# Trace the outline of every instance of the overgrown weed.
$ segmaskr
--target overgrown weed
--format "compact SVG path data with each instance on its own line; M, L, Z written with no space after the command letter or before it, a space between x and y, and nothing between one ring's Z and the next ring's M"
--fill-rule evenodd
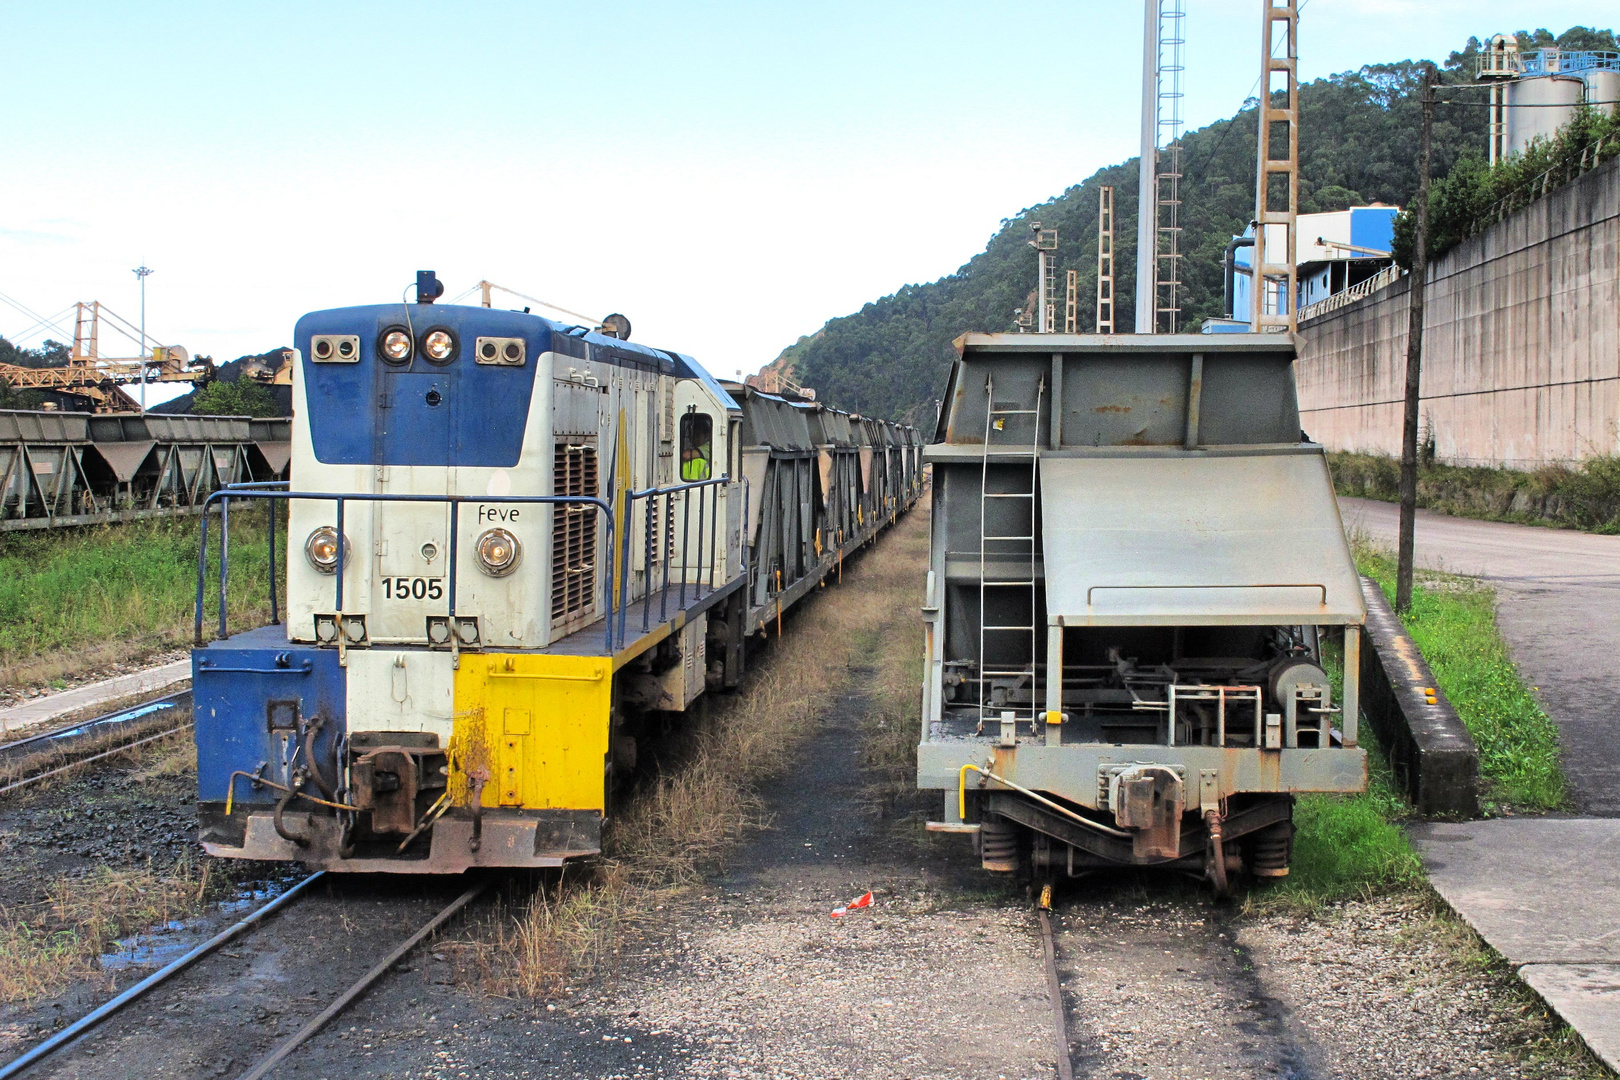
M46 885L44 901L26 908L0 906L0 1004L47 997L76 980L111 979L99 968L98 957L110 951L118 939L132 932L200 914L220 890L231 887L228 875L205 874L201 863L188 853L162 874L149 867L129 869L100 867L81 877L63 875Z
M0 683L39 684L97 662L126 661L181 646L190 639L196 588L199 524L195 516L0 535ZM228 617L239 630L268 622L267 511L253 508L233 512L231 526L231 582ZM209 618L217 620L217 588L204 591ZM217 518L210 528L211 568L217 573ZM285 527L278 538L278 566L285 567Z
M605 831L603 855L581 870L508 902L496 916L492 950L478 947L492 992L540 998L559 993L570 979L589 977L617 952L626 931L645 926L658 906L673 901L725 858L749 832L770 826L760 785L786 768L825 710L848 689L868 658L877 654L876 693L888 694L880 645L886 637L903 636L908 620L915 620L918 584L926 568L927 504L913 510L879 540L883 557L863 557L845 564L844 579L790 612L781 649L774 640L754 659L737 694L703 696L681 758L638 791ZM912 650L920 652L920 630L909 636Z
M1417 506L1455 516L1577 529L1601 533L1620 533L1620 456L1595 455L1577 463L1549 464L1533 471L1479 466L1458 466L1429 461L1419 464ZM1399 459L1381 455L1332 451L1327 455L1336 491L1341 495L1391 502L1399 500Z

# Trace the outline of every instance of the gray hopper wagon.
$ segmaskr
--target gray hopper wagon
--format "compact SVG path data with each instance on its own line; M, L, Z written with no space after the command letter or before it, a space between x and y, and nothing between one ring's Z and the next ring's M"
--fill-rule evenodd
M1273 334L1113 336L1008 334L964 336L927 461L933 466L932 540L925 615L926 668L918 768L919 788L942 792L943 814L932 830L971 833L985 869L1077 876L1123 866L1161 866L1206 877L1224 892L1230 875L1284 876L1292 855L1294 793L1364 791L1367 756L1357 744L1358 661L1365 610L1322 449L1300 432L1291 337ZM1342 639L1344 679L1338 702L1321 658L1324 639Z

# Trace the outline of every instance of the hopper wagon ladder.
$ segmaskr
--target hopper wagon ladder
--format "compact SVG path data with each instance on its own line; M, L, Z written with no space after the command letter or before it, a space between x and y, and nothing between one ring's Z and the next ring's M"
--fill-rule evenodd
M1036 573L1035 505L1040 439L1040 419L1045 379L1041 376L1034 409L997 409L993 393L993 375L986 378L986 419L981 465L981 484L979 574L979 729L982 733L989 708L992 679L1000 678L1030 679L1030 722L1035 725L1039 700L1036 684L1038 628L1035 624L1039 584ZM1003 457L1012 456L1029 459L1029 491L995 492L989 490L989 468L993 452ZM991 579L988 571L989 545L994 542L1028 544L1028 570L1021 577ZM987 512L992 500L1022 500L1028 505L1028 535L992 535ZM993 635L1024 635L1029 639L1029 668L991 668L985 650ZM991 624L988 619L987 597L1019 589L1028 589L1030 601L1028 624L1001 623ZM995 433L1006 428L1005 417L1034 416L1034 431L1027 451L1020 445L991 443Z

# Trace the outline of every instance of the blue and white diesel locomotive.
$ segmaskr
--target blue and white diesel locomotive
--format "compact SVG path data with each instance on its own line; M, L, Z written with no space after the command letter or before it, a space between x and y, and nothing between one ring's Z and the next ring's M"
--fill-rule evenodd
M227 601L229 541L211 551L204 514L193 663L202 840L210 854L358 871L457 872L473 866L546 867L597 851L616 782L635 768L637 735L688 710L704 691L737 686L749 636L781 625L780 615L911 504L921 491L921 441L913 429L851 416L809 401L718 382L688 356L629 343L623 319L591 331L519 312L433 304L442 287L427 273L418 277L418 301L316 311L298 321L293 362L292 488L239 486L218 493L227 532L230 508L268 501L288 515L285 580L271 563L273 625L232 634L222 613L212 641L203 630Z

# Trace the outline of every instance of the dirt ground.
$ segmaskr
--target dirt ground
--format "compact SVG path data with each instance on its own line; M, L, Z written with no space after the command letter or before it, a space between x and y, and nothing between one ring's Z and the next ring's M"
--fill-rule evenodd
M647 926L617 942L617 962L550 1001L498 997L472 946L447 939L420 951L276 1072L277 1078L725 1078L1052 1078L1057 1057L1036 922L1023 889L980 871L964 839L923 834L914 801L885 809L860 761L867 706L858 669L854 692L836 699L785 775L765 786L774 826L753 836L698 888L671 895ZM1109 1080L1594 1077L1591 1064L1568 1056L1525 1054L1550 1029L1530 999L1417 896L1340 904L1316 915L1254 914L1215 905L1193 884L1145 876L1108 884L1072 883L1061 889L1053 918L1075 1075ZM30 1077L235 1077L464 886L465 882L377 876L334 881L113 1021L82 1046L35 1067ZM129 767L93 773L0 808L0 906L9 912L40 899L42 882L110 867L171 866L194 850L190 775ZM0 1048L10 1055L83 1011L109 987L83 982L52 998L0 1008ZM156 964L240 913L223 911L158 941ZM830 910L870 890L875 902L836 920ZM121 987L145 970L126 966L108 974ZM477 935L479 915L450 939Z
M662 922L603 978L542 1006L399 980L359 1005L343 1027L287 1064L286 1077L366 1076L445 1080L462 1077L927 1078L1042 1078L1054 1076L1056 1053L1035 921L1023 893L979 872L966 846L919 841L912 822L874 814L858 764L861 700L849 696L828 716L795 772L770 787L776 827L750 842L706 888L665 909ZM1589 1065L1552 1058L1520 1060L1528 1040L1546 1032L1510 980L1470 959L1459 938L1414 897L1343 904L1317 917L1251 916L1214 905L1197 889L1153 877L1106 886L1072 886L1060 895L1055 924L1076 1076L1122 1080L1266 1078L1569 1077L1592 1075ZM833 920L830 910L870 889L873 906Z

